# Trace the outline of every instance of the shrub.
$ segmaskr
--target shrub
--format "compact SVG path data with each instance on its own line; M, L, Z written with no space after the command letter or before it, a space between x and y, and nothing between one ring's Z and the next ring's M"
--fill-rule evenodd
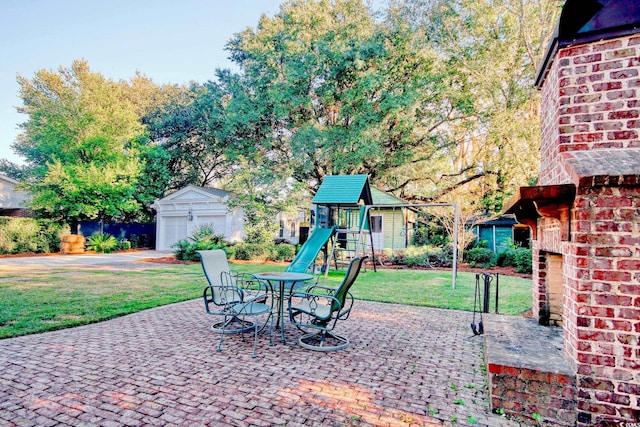
M423 267L427 265L427 257L423 254L414 254L410 255L405 253L404 262L407 267L423 266L421 267Z
M68 226L59 224L50 220L38 220L30 218L0 218L0 254L13 254L29 252L35 252L39 253L57 251L60 241L60 234L68 234L69 230Z
M128 239L130 243L132 248L136 248L140 247L140 238L139 236L135 234L131 234Z
M380 261L384 263L390 263L393 265L399 265L404 264L404 251L395 251L390 248L384 248L381 253L377 255Z
M252 255L251 250L251 249L248 244L247 244L243 242L236 244L234 247L234 255L235 259L240 260L250 260Z
M275 248L273 244L257 243L250 243L242 242L234 245L235 255L235 259L250 261L264 261L270 259L275 259Z
M121 250L127 250L131 249L131 242L123 239L118 241L118 249Z
M486 248L478 247L474 247L466 252L467 260L470 267L475 267L488 268L492 267L496 265L497 256L490 249Z
M498 254L497 259L497 265L503 267L514 266L515 264L515 249L506 249Z
M429 246L427 253L428 260L430 265L434 267L450 267L453 262L453 248L450 246L441 247Z
M208 240L204 240L194 241L190 238L176 242L172 247L175 248L174 253L177 259L189 261L199 261L200 259L196 251L218 249L222 248L220 245Z
M141 248L148 247L149 245L149 236L146 234L136 235L138 234L133 234L129 235L128 239L131 244L131 248Z
M424 266L426 265L426 260L425 251L422 246L410 246L398 252L398 253L401 258L400 262L406 265L407 267Z
M59 251L60 246L61 236L71 233L70 227L66 224L61 224L53 220L45 219L40 219L36 221L40 224L41 228L38 241L38 252L42 252L46 253Z
M223 236L216 235L212 226L202 226L195 229L192 237L178 241L173 245L175 257L180 260L195 261L199 261L200 259L197 251L203 250L222 249L226 246L226 243Z
M428 267L445 267L451 265L453 255L450 247L445 248L431 245L424 246L410 246L398 253L398 262L403 263L409 267L419 266Z
M291 261L295 256L296 250L296 246L286 243L283 243L275 245L275 254L274 261L280 261L278 262L287 261Z
M532 274L532 250L524 248L519 248L515 250L514 262L515 270L520 273Z
M93 235L88 238L87 243L87 247L89 250L93 250L100 253L110 253L118 248L118 240L113 236L109 234L102 233L98 233Z

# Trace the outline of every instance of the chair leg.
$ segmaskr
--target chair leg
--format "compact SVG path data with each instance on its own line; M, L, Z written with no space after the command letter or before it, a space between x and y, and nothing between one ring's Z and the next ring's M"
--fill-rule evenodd
M224 316L222 324L222 330L221 328L220 338L217 349L217 352L221 352L221 348L224 335L225 331L225 328L227 324L227 316Z
M257 354L256 353L257 342L258 330L259 329L257 325L256 326L254 329L254 337L253 354L252 358L256 358ZM257 319L256 320L257 322Z

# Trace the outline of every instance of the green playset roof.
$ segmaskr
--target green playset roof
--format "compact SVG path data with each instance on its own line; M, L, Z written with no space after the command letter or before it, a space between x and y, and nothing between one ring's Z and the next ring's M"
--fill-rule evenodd
M325 177L313 200L313 204L332 206L357 206L361 204L368 205L372 205L372 198L371 191L368 179L368 175L360 174L362 175L330 175Z

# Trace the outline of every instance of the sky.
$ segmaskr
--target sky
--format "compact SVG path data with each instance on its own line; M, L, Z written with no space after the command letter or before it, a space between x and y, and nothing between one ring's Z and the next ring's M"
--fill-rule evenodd
M214 78L214 71L219 68L234 68L223 47L233 35L249 27L255 28L262 14L273 16L279 12L282 0L0 0L0 159L7 159L15 163L22 163L23 159L13 153L10 147L19 132L18 125L26 121L26 115L17 113L16 106L21 105L16 75L30 79L41 69L56 70L61 66L70 67L74 59L86 59L93 71L115 80L129 80L139 71L158 84L169 83L179 84L191 81L204 82Z

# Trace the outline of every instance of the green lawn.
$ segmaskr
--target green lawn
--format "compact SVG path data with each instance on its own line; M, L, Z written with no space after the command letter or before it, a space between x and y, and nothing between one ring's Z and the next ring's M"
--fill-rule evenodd
M71 271L63 269L14 274L0 272L0 338L4 338L75 326L99 321L162 305L201 297L206 281L199 264L185 265L169 265L140 271L116 272L101 270ZM417 270L379 270L375 272L369 269L360 275L352 289L356 299L472 311L474 303L475 273L459 272L456 289L452 289L451 271ZM531 307L531 280L500 275L499 313L516 316ZM258 265L236 264L231 268L244 272L281 271L285 267L278 265ZM344 272L331 271L328 278L320 280L326 284L335 286L339 283ZM490 311L494 309L493 294Z

